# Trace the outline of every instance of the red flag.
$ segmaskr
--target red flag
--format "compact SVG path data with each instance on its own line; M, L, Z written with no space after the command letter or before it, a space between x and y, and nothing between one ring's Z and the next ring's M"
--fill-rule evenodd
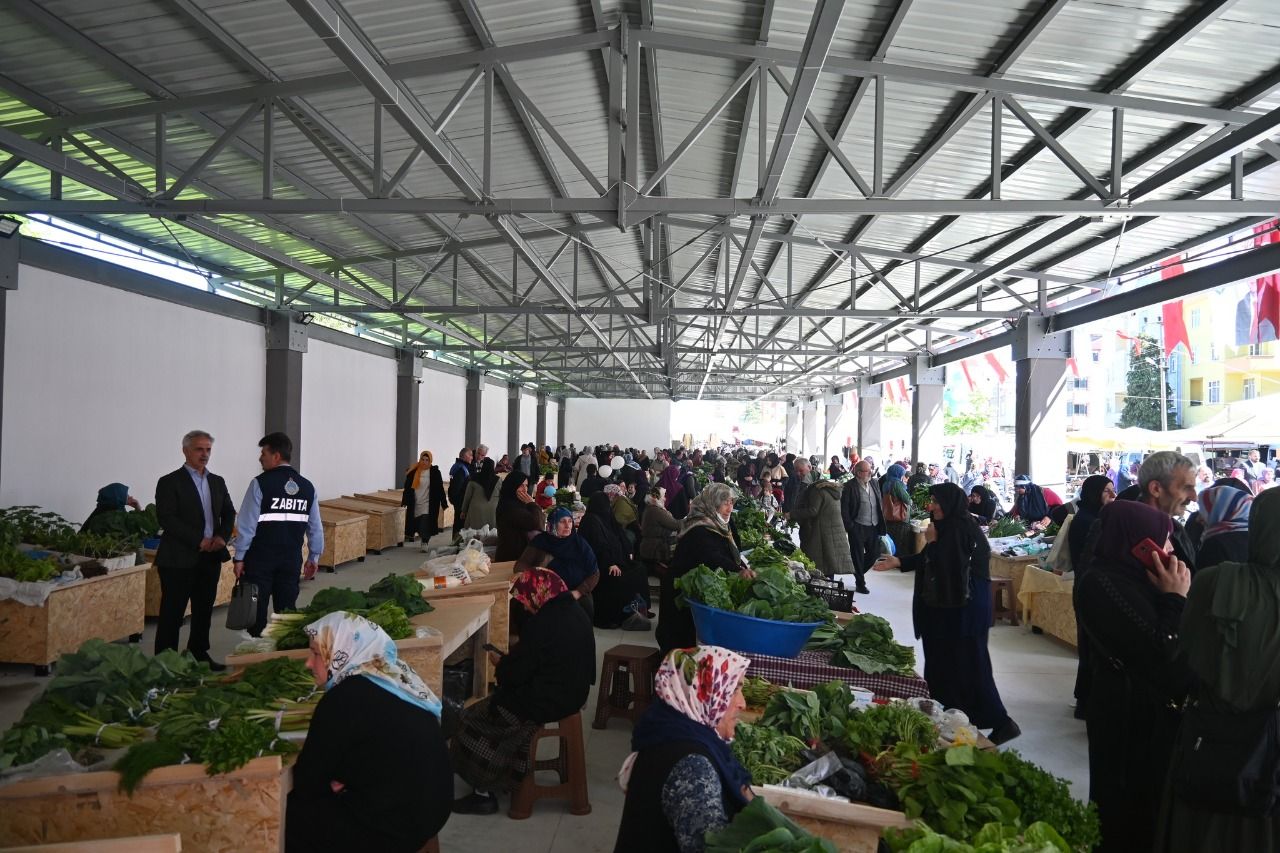
M1008 375L998 359L993 353L987 353L985 357L988 364L994 371L998 383L1002 384L1008 379Z
M1079 369L1075 358L1068 358L1066 362L1074 377L1079 378Z
M1133 353L1134 357L1140 357L1142 354L1142 342L1139 336L1130 336L1117 329L1116 334L1121 339L1132 342Z
M891 381L884 384L884 389L888 396L891 404L895 404L898 402L894 385Z
M976 390L976 386L969 369L968 360L966 359L960 362L961 369L966 380L970 391L972 392Z
M1274 273L1255 279L1255 309L1250 332L1250 341L1254 343L1275 340L1280 331L1280 274ZM1280 241L1280 219L1254 226L1254 246L1258 247ZM1262 329L1262 324L1268 322L1272 325L1270 329Z
M898 378L898 387L902 400L904 403L909 401L909 395L906 383L904 378Z
M1166 356L1170 356L1179 343L1184 344L1189 356L1192 350L1185 322L1182 299L1164 303L1162 307L1164 350ZM1162 281L1180 275L1184 272L1181 260L1181 255L1175 255L1160 262Z

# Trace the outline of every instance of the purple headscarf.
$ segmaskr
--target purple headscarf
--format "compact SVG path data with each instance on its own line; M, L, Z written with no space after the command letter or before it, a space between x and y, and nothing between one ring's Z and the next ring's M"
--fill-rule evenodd
M681 465L677 462L673 461L663 472L659 481L659 485L666 490L665 505L668 509L673 502L677 489L680 489L679 482L681 471Z
M1101 526L1094 553L1099 568L1146 578L1147 568L1131 552L1133 547L1148 537L1159 546L1163 546L1173 531L1172 520L1168 514L1136 501L1116 500L1104 507L1099 515Z

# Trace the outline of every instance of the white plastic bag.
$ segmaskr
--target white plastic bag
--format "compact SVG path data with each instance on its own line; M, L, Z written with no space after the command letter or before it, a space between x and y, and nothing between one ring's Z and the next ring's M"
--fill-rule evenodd
M485 547L479 539L471 539L458 555L458 561L463 570L468 574L469 578L484 577L488 575L490 570L490 556L485 552Z

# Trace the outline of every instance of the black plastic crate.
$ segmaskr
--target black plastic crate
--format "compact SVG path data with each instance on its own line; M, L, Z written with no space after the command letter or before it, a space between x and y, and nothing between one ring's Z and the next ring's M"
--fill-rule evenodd
M851 613L853 609L854 592L845 588L842 582L819 579L810 579L805 585L807 593L823 600L832 611Z

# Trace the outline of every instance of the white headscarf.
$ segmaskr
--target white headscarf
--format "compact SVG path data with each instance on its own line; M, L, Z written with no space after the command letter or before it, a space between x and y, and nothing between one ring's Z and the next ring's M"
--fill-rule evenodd
M324 687L328 690L351 676L362 675L399 698L441 717L441 701L408 665L398 660L395 642L375 623L363 617L343 611L329 613L303 629L315 644L326 663L328 679Z

